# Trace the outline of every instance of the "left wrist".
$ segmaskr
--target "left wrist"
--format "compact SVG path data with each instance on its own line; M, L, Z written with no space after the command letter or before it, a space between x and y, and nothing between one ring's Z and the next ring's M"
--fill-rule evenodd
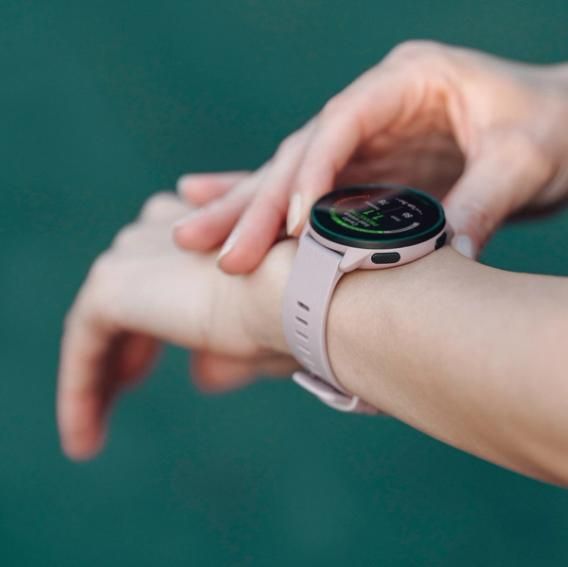
M274 245L258 268L247 277L243 317L245 323L245 327L251 338L261 351L275 352L281 354L290 354L284 335L282 317L282 308L284 293L289 277L297 247L297 239L288 239Z

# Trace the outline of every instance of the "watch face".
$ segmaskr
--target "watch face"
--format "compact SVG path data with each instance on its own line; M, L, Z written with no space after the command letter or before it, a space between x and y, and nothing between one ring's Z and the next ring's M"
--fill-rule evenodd
M404 247L420 243L431 238L441 231L445 224L444 212L438 201L423 192L405 187L388 185L368 185L344 188L329 193L315 203L311 212L311 225L316 232L329 240L353 247L375 249Z

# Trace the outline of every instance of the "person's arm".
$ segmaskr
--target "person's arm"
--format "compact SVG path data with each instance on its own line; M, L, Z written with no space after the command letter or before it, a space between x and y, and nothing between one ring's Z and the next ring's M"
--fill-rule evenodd
M568 484L568 351L563 344L568 334L568 279L506 272L465 259L448 246L410 265L381 271L359 271L345 276L340 282L331 304L328 326L328 345L332 367L341 383L349 390L387 413L440 440L498 464L543 480L564 485ZM279 298L296 245L289 242L281 244L261 270L273 270L274 292ZM286 350L280 322L279 302L267 297L261 317L272 317L272 323L258 329L262 339L274 349ZM276 334L267 334L265 329L277 329Z
M277 238L285 218L289 235L299 236L314 201L335 187L387 181L423 189L443 200L447 217L454 230L453 246L467 257L475 257L494 231L513 215L541 214L565 203L568 192L568 65L534 65L502 59L479 51L427 41L410 41L397 46L381 61L332 98L305 125L282 141L273 156L260 168L247 176L240 172L182 177L179 184L180 194L190 202L204 204L197 213L175 223L174 238L183 249L208 251L222 244L218 265L228 273L248 273L256 268Z
M502 272L467 260L447 247L409 265L377 272L358 271L342 278L331 304L328 339L332 365L343 386L384 411L444 441L499 464L542 479L568 485L568 458L563 448L568 445L568 350L561 347L568 330L568 279ZM289 373L296 365L289 357L282 330L282 297L296 248L294 239L275 245L259 268L250 276L231 277L216 268L215 254L182 253L168 237L171 222L191 210L171 194L160 194L149 199L138 219L119 233L111 247L95 262L66 320L59 373L58 418L62 444L66 454L75 459L91 458L102 446L112 400L150 369L161 340L192 349L192 376L204 389L218 391L243 384L249 376Z

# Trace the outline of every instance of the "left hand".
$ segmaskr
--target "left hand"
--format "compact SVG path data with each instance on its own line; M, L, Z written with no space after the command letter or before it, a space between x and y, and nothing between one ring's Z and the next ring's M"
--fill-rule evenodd
M217 268L214 254L183 253L172 243L170 229L172 221L189 212L190 208L173 194L163 193L150 199L137 220L118 234L109 250L100 256L94 264L67 318L62 345L58 390L58 420L63 449L70 458L82 459L92 457L103 445L108 412L112 402L125 387L138 381L149 369L156 358L161 340L194 350L192 375L203 389L219 391L242 385L258 374L288 374L297 366L286 354L280 328L278 309L280 296L293 253L293 243L286 243L272 253L256 273L242 278L230 278Z

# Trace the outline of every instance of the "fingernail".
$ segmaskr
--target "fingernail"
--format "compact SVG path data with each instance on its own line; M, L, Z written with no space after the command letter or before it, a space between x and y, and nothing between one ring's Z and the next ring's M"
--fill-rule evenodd
M463 235L457 235L452 241L452 245L454 249L464 256L472 259L475 257L475 253L473 243L470 237L462 234Z
M298 226L300 220L302 200L300 193L295 193L291 198L289 208L287 220L287 231L288 235L293 235Z
M190 173L179 178L176 184L176 190L178 194L182 194L185 190L186 186L190 180L192 176Z
M194 211L190 213L179 219L172 224L172 228L175 229L185 226L186 224L195 218L198 212L199 211Z
M225 242L219 253L217 258L217 262L220 262L233 248L235 244L238 237L238 231L235 229L228 238Z

